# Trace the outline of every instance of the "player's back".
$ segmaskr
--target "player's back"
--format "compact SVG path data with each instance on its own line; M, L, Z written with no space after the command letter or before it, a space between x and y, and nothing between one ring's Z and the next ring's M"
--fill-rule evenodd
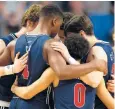
M13 95L11 91L11 87L15 80L16 76L14 75L10 75L8 76L4 76L0 78L0 100L6 101L9 102L11 101ZM3 40L6 46L13 40L17 38L15 35L15 34L12 33L7 36L1 37L0 39Z
M111 74L115 72L112 72L112 67L114 67L114 52L112 48L108 42L99 42L97 43L93 46L97 46L102 47L105 52L107 56L107 59L108 63L107 61L108 68L108 72L106 76L104 76L105 83L106 85L107 81L111 79ZM107 109L105 106L97 96L96 95L95 105L95 109ZM113 95L115 94L111 93L112 96L115 96Z
M28 65L21 74L18 75L19 78L18 83L19 86L26 86L31 84L38 79L39 79L39 78L48 66L45 60L44 61L43 52L43 48L45 43L50 37L46 35L24 35L22 36L17 40L15 54L20 51L21 55L19 56L21 56L25 53L27 52L25 51L29 51L28 60ZM38 94L31 99L27 101L23 100L21 101L24 102L19 105L26 109L36 108L39 109L45 108L46 109L47 106L45 106L46 104L47 92L47 88L46 90Z
M93 109L94 105L95 97L96 90L93 88L85 84L85 83L78 79L72 79L74 80L69 80L65 81L64 79L64 81L60 81L59 86L54 89L54 100L56 109Z

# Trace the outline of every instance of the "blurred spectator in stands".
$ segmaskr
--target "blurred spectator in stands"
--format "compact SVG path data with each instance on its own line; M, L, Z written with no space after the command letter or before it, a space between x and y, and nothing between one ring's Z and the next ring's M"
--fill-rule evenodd
M69 4L70 8L72 12L78 15L80 15L84 14L84 6L83 2L79 1L70 1Z
M0 2L0 38L4 33L4 25L5 27L4 22L4 5L5 7L4 2Z
M114 19L113 15L114 11L114 2L112 1L11 1L7 1L1 2L0 0L0 36L2 36L8 34L8 32L17 31L19 27L22 16L26 9L31 5L36 3L39 4L43 5L50 4L52 3L57 5L61 7L59 8L62 8L62 10L67 12L68 11L72 12L76 14L84 14L84 12L88 14L86 15L89 15L94 25L94 31L97 38L102 40L109 41L110 37L109 33L112 28L114 23ZM7 26L7 32L3 32L6 30L5 26L6 28Z
M20 27L16 14L17 13L13 13L13 12L9 14L8 19L6 23L6 34L10 33L14 33L18 31Z
M105 14L109 13L110 7L111 6L109 1L86 1L82 2L84 3L85 12L86 11L90 14L95 14L96 16L96 14L100 15L101 14Z
M111 3L110 9L110 13L114 15L115 11L114 13L114 1L110 1Z

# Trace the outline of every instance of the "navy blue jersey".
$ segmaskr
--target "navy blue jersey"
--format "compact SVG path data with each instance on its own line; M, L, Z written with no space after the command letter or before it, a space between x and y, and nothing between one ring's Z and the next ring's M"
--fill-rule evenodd
M27 35L29 36L24 35L22 36L17 40L15 50L15 55L18 52L22 53L19 55L21 56L23 55L27 52L25 51L29 51L28 63L28 67L23 70L18 76L18 85L21 86L26 86L31 84L37 80L42 74L48 66L46 62L43 57L43 50L44 44L48 39L49 41L50 37L46 35ZM32 105L33 104L36 102L37 103L37 107L34 108L37 109L35 108L40 109L41 109L48 106L46 106L47 89L38 94L30 100L27 101L23 100L22 101L25 108L23 109L29 109L32 107L26 104L28 104L28 103ZM43 105L40 107L39 108L41 102Z
M89 86L79 79L73 79L71 80L66 80L60 81L58 87L54 88L54 100L55 108L58 109L92 109L94 108L94 104L96 92L96 89ZM86 56L84 56L81 61L82 63L86 63Z
M108 72L106 76L104 76L105 83L107 83L107 81L111 79L111 74L115 72L112 72L112 67L114 67L114 52L112 48L109 43L103 42L99 42L97 43L93 46L97 46L102 47L105 52L107 56L107 59L108 63L107 61L108 67ZM97 96L96 95L95 105L95 109L107 109ZM115 94L111 93L112 96L115 96L113 95Z
M59 86L54 89L54 100L55 108L58 109L93 109L94 105L96 90L93 88L85 84L85 83L78 79L74 79L72 80L60 81Z
M15 80L15 77L17 76L13 75L7 75L9 76L4 76L0 78L0 100L6 101L9 102L11 101L13 95L11 91L11 87ZM11 33L13 34L9 34L8 36L2 37L0 39L1 39L5 42L6 46L13 40L17 38L16 37L15 34Z

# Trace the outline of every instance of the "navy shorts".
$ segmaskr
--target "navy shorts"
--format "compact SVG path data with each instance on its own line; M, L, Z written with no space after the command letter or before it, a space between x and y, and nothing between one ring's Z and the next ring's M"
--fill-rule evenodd
M35 101L30 100L26 101L27 100L23 100L19 98L13 98L10 104L10 105L9 109L49 109L48 105L42 102L43 101L39 101L35 100L37 101L33 100Z

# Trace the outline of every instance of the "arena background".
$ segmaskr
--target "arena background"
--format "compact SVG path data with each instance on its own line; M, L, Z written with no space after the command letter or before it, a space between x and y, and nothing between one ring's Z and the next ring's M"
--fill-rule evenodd
M82 14L84 13L88 15L91 19L94 25L94 31L97 38L105 41L109 41L112 45L113 47L113 42L114 18L114 2L112 1L0 1L0 37L8 34L13 32L17 32L20 27L20 22L23 14L26 9L31 5L36 3L44 5L53 3L59 5L62 10L66 12L68 11L72 12L76 14Z

